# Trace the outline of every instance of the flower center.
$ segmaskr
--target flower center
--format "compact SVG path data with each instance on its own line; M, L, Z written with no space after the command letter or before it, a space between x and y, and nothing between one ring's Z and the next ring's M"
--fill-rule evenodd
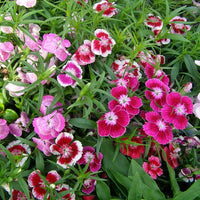
M105 120L106 124L111 125L115 125L118 118L117 114L116 116L115 113L111 111L111 112L106 113L105 116Z
M71 147L66 147L63 149L63 153L64 157L68 158L72 153L72 151Z
M87 163L93 160L94 156L91 152L87 152L84 157L86 162Z
M75 69L71 68L69 68L65 70L67 71L65 72L68 72L75 76L76 74L76 73Z
M126 95L121 95L119 99L119 103L124 107L126 107L128 104L129 106L130 98Z
M157 99L158 99L162 98L163 94L163 92L161 88L156 87L154 88L153 89L153 96Z
M184 105L179 104L175 109L175 113L178 115L182 115L186 114L186 109Z
M159 131L163 131L166 130L166 126L165 122L161 121L163 120L158 120L157 123L157 125L159 129Z

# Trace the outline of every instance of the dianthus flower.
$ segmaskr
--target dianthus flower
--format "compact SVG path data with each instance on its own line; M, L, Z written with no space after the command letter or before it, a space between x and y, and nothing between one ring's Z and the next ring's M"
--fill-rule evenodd
M191 168L182 168L179 174L179 177L184 179L182 179L182 180L188 183L189 182L193 182L194 180L192 173L193 172L189 169Z
M89 161L90 165L89 163L89 168L91 172L97 172L101 167L101 160L103 159L103 155L99 152L98 157L97 155L94 148L90 146L85 146L83 149L83 154L81 158L78 162L79 164L83 164L86 165Z
M109 53L110 54L112 53L112 49L113 47L116 43L114 39L112 39L107 31L103 29L98 29L94 31L95 35L98 39L98 40L96 39L92 40L91 47L93 53L97 55L101 55L103 57L107 57Z
M11 42L7 42L1 43L0 41L0 61L3 62L4 62L10 57L11 53L14 49L14 47L12 43Z
M80 66L74 61L68 61L66 65L63 66L63 74L59 74L57 77L57 79L61 86L65 87L68 86L74 87L78 84L77 83L73 78L73 77L68 74L65 74L64 72L66 72L70 73L80 79L82 79L82 70Z
M164 38L160 38L162 39L156 40L156 43L160 44L164 44L165 45L169 43L170 43L170 39ZM155 38L158 36L161 31L160 29L155 28L153 29L152 30L155 36ZM151 37L151 36L150 35L150 37Z
M12 83L8 83L5 87L5 89L9 91L10 96L20 96L24 94L24 92L20 92L20 91L25 89L25 87L23 86L19 86Z
M98 128L98 132L101 137L105 137L110 135L112 138L116 138L121 136L125 133L126 129L125 127L128 125L130 120L129 115L121 106L115 106L115 108L109 112L105 113L97 122Z
M27 200L26 195L22 192L18 190L13 189L12 192L12 197L9 198L9 200Z
M147 174L148 173L153 179L157 179L157 176L161 176L163 174L163 170L159 167L161 167L161 164L159 158L154 156L152 156L148 158L148 162L150 163L144 162L143 164L143 168Z
M40 117L34 118L33 123L34 131L39 135L41 139L46 140L52 139L58 136L60 132L64 129L65 125L65 119L62 114L56 111L54 111L54 112L50 114L43 117Z
M91 50L91 42L88 40L84 40L84 44L80 46L77 50L73 55L71 59L75 61L80 65L87 65L95 62L95 56Z
M2 31L4 33L9 34L13 32L13 28L10 26L0 26L0 31ZM5 17L4 15L4 20L8 21L12 21L12 17L9 11L8 13L6 13ZM1 17L3 14L0 15Z
M163 23L160 17L159 16L155 16L152 14L148 14L148 17L145 21L145 25L153 29L157 28L155 29L160 30L161 30L163 26Z
M143 124L143 129L147 135L149 135L153 137L158 143L162 144L166 144L170 142L173 139L172 128L169 123L165 122L162 118L159 113L151 111L151 112L146 113L145 117L148 122L145 122L144 126Z
M4 119L0 119L0 140L4 139L5 138L6 138L9 133L9 128L7 124L7 121Z
M171 27L171 33L176 34L180 34L184 35L187 30L188 32L191 28L191 26L189 25L185 25L182 23L187 22L187 19L183 17L177 16L175 17L169 21L173 23L170 23Z
M88 194L92 193L95 189L96 184L96 180L94 179L86 179L85 181L84 179L82 190L83 193Z
M117 99L119 101L113 100L111 100L108 105L110 110L114 109L115 107L115 106L119 105L127 111L131 117L135 116L135 115L139 114L139 109L142 105L142 101L139 97L135 96L131 97L128 97L127 93L128 93L127 89L124 87L121 86L119 87L112 88L111 93L111 95Z
M93 9L94 9L96 13L103 12L102 15L102 16L107 17L111 17L117 14L117 9L114 7L112 7L116 4L113 2L109 3L108 1L104 0L102 0L102 1L95 4L94 3Z
M193 105L192 101L189 97L185 96L182 97L180 93L176 92L171 92L173 93L168 94L166 98L166 103L162 109L161 108L161 113L162 117L165 121L173 124L175 128L183 130L187 125L187 120L186 115L188 114L192 114L193 110Z
M65 132L63 132L59 134L55 141L55 144L52 144L50 147L52 154L57 155L58 155L57 164L63 167L64 168L68 168L68 165L73 166L71 165L75 165L77 161L81 158L83 152L83 148L81 142L76 140L72 142L73 138L74 138L72 134Z
M20 6L25 6L23 7L29 8L34 7L36 4L36 0L16 0L16 4Z

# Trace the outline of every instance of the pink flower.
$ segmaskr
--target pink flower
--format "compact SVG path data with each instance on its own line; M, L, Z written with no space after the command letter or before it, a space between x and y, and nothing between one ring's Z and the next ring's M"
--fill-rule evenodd
M200 66L200 60L195 60L195 64L199 66Z
M153 112L150 112L146 113L146 120L149 121L144 123L143 128L146 134L152 136L158 143L162 144L166 144L168 143L173 139L172 128L169 123L165 122L161 117L159 113L155 112L151 111Z
M153 29L157 28L155 29L160 30L161 30L163 26L163 23L160 17L159 16L155 16L152 14L148 14L148 17L145 21L145 25Z
M129 115L121 106L115 106L115 108L109 112L103 115L97 122L98 128L98 132L101 137L105 137L110 135L112 138L116 138L121 136L125 133L126 129L125 127L128 125L130 120Z
M62 72L66 72L70 73L80 79L82 79L82 70L80 66L74 61L68 61L66 65L64 65L62 70L64 71ZM78 84L77 83L73 78L73 77L68 74L66 74L62 73L64 74L59 74L57 77L57 79L61 86L65 87L68 86L74 87Z
M16 0L16 4L20 6L25 6L23 7L29 8L34 7L36 4L36 0Z
M152 79L147 80L145 84L147 88L151 89L150 90L146 90L145 93L145 97L151 101L150 105L152 109L159 112L160 110L161 112L161 108L166 102L166 97L169 91L170 90L168 86L158 79L156 78Z
M12 197L9 198L9 200L27 200L26 195L22 192L18 190L13 189L12 192Z
M2 31L4 33L9 34L13 32L13 28L9 26L0 26L0 31ZM4 20L8 21L12 21L12 17L9 11L8 13L6 13L5 17L4 15ZM0 16L2 16L1 14Z
M72 134L65 132L63 132L59 134L55 141L55 144L52 144L50 147L52 154L57 155L58 155L57 161L58 165L62 166L64 168L68 168L68 165L73 166L71 165L75 165L77 161L81 158L83 149L82 145L80 141L76 141L72 142L73 138L74 138Z
M188 183L189 182L193 182L194 180L192 173L193 172L189 169L191 168L182 168L179 174L179 177L184 179L182 180Z
M122 154L127 155L134 159L139 159L145 152L145 147L142 145L139 144L143 144L142 139L143 138L137 137L132 137L130 141L131 142L136 143L134 144L128 144L128 145L125 143L121 144L120 149L121 153L124 153ZM122 138L122 140L126 142L129 139L127 138Z
M25 87L24 86L20 86L10 83L8 83L5 87L6 90L8 90L10 95L13 96L20 96L24 94L24 92L20 92L20 91L25 89Z
M96 39L92 40L91 47L93 53L97 55L102 55L100 56L107 57L109 53L110 54L112 53L112 49L113 47L116 43L114 39L112 39L107 31L103 29L99 29L95 30L95 35L98 39L98 40Z
M64 61L65 61L68 55L72 55L65 49L71 46L71 44L69 40L64 39L64 40L56 34L50 33L48 34L44 34L43 36L42 49L55 55L59 60Z
M192 88L192 84L193 83L189 82L185 84L183 88L183 91L186 93L190 93Z
M48 185L45 185L45 183L39 175L39 174L41 174L40 170L34 171L29 175L28 180L28 184L32 189L32 193L35 198L39 200L43 200L44 198L44 197L49 189L55 188L56 190L60 189L60 186L55 183L57 181L62 178L60 176L55 170L49 171L46 177L46 181L48 182ZM47 196L48 197L49 193Z
M75 194L73 193L69 193L65 195L61 198L64 200L75 200ZM60 193L70 190L71 190L73 189L68 186L70 185L64 184L63 184L61 189L58 190L58 193ZM50 200L50 197L47 199Z
M95 190L96 180L94 179L88 179L84 180L84 181L82 189L82 192L86 194L90 194L91 193Z
M169 21L173 23L170 23L171 27L171 33L176 34L180 34L184 35L187 30L188 32L191 28L191 26L189 25L185 25L182 23L180 22L187 22L187 19L183 17L175 16L177 17L175 17Z
M22 144L20 140L16 140L18 141L14 141L8 144L8 146L6 147L14 157L16 157L15 159L16 167L22 167L28 158L28 157L31 153L30 147L26 144Z
M103 159L103 155L99 152L98 157L97 155L94 148L90 146L85 146L83 149L83 154L81 158L78 162L80 164L84 164L85 166L88 162L90 163L89 166L91 172L97 172L101 167L101 160Z
M166 103L162 109L161 112L162 118L167 122L172 123L175 127L175 128L183 130L187 125L187 120L186 115L188 114L192 114L193 110L193 105L192 101L189 97L185 96L182 97L180 93L176 92L171 92L173 93L168 94L166 98Z
M80 46L77 50L73 55L71 59L75 61L80 65L87 65L95 62L95 56L91 50L91 42L88 40L84 40L84 44Z
M139 114L139 109L142 105L142 101L139 97L135 96L131 97L128 97L127 93L128 93L127 89L124 87L121 86L119 87L112 88L111 93L111 95L115 97L118 101L114 100L111 100L108 105L110 110L112 110L116 107L115 106L119 105L127 111L131 117L135 116L135 115Z
M161 167L161 164L159 158L154 156L152 156L148 158L148 162L150 163L144 162L143 164L143 168L147 174L148 173L153 179L157 179L157 176L161 176L163 174L163 170L159 167Z
M111 17L117 14L117 9L114 7L112 7L116 4L114 2L110 3L108 1L104 0L102 0L102 1L95 4L94 3L93 9L94 9L96 13L103 12L102 15L102 16L107 17Z
M43 96L41 105L40 110L41 111L43 115L45 115L48 109L49 109L52 102L54 98L55 97L50 95L46 95L44 96ZM57 109L56 108L57 112L62 113L63 109L62 106L63 106L61 102L58 101L57 103L53 105L51 109L60 107L61 108Z
M11 42L7 42L1 43L0 41L0 61L3 62L4 62L10 57L11 53L14 49L14 47L12 43Z
M6 138L9 133L9 128L7 124L7 121L4 119L0 119L0 140L4 139L5 138Z
M41 139L46 140L52 139L58 136L60 132L64 129L65 125L65 119L62 114L56 111L54 111L54 112L50 114L43 117L40 117L34 118L33 123L34 131L39 135Z

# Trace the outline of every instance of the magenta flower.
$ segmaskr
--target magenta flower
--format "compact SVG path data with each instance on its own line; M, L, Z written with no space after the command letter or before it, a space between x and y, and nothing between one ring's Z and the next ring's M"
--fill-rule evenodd
M189 97L185 96L182 97L180 93L176 92L171 92L173 93L168 94L166 98L166 103L162 109L161 112L162 117L165 121L173 124L175 128L183 130L187 125L187 120L186 115L188 114L192 114L193 112L193 105L192 101Z
M148 14L148 17L145 21L145 25L153 29L157 28L155 29L160 30L161 30L163 26L163 23L160 17L159 16L155 16L152 14Z
M4 119L0 119L0 140L4 139L5 138L6 138L9 133L9 128L7 124L7 121Z
M91 172L97 172L101 167L101 160L103 159L103 155L99 152L98 157L97 155L94 148L90 146L85 146L83 149L83 154L82 156L78 162L79 164L83 164L85 165L89 162L90 162L89 167L89 168Z
M60 189L60 185L56 185L56 183L55 182L62 178L60 176L55 170L49 171L46 177L46 181L48 182L48 185L45 185L45 183L39 175L42 173L38 170L36 171L34 171L29 175L28 180L28 184L32 189L32 193L35 198L39 200L43 200L45 195L46 195L48 189L52 189L51 190L55 188L56 190ZM47 198L49 197L49 194L48 193Z
M74 138L72 134L65 132L63 132L59 134L55 141L55 144L52 144L50 147L52 154L57 155L58 155L57 161L58 162L56 163L64 168L68 168L68 165L71 165L69 166L75 165L77 161L81 158L83 150L83 149L82 145L80 141L73 141L72 143L73 138Z
M143 164L143 168L147 174L148 173L153 179L157 179L157 176L161 176L163 174L163 170L159 167L161 167L161 164L159 158L154 156L152 156L148 158L149 163L145 162Z
M66 65L63 66L63 72L67 72L70 73L80 79L82 79L82 70L80 66L74 61L68 61ZM61 86L65 87L68 86L74 87L78 84L77 83L73 78L73 77L68 74L66 74L62 73L64 74L59 74L57 77L57 79Z
M71 59L75 61L80 65L87 65L95 62L95 56L91 50L91 42L88 40L84 40L84 44L80 46L77 50L73 55Z
M194 180L192 173L193 172L189 169L191 168L182 168L179 174L179 177L184 179L182 179L183 181L188 183L189 182L193 182Z
M1 43L0 41L0 61L3 62L4 62L10 57L11 53L14 49L14 47L12 43L11 42L7 42Z
M162 144L166 144L170 142L173 139L172 128L169 123L165 122L162 118L159 113L155 112L151 111L153 112L150 112L146 113L145 117L148 122L145 122L144 126L143 124L143 128L146 134L152 136L158 143Z
M27 200L26 195L22 192L18 190L13 189L12 192L12 198L9 198L9 200Z
M25 6L23 7L29 8L34 7L36 4L36 0L16 0L16 4L20 6Z
M24 94L24 92L20 92L20 91L25 89L25 87L24 86L20 86L10 83L8 83L5 87L6 90L8 90L10 95L13 96L20 96Z
M89 195L91 193L95 190L96 182L96 180L94 179L86 179L83 184L82 191L84 193Z
M108 1L104 0L101 0L103 1L94 4L93 9L94 9L96 13L103 12L102 15L102 16L107 17L111 17L117 14L117 9L114 7L112 7L116 4L114 2L110 3Z
M65 49L71 46L71 44L69 40L64 39L64 40L56 34L50 33L48 34L44 34L43 36L42 49L55 55L59 60L64 61L65 61L68 55L72 55Z
M152 109L159 112L160 110L161 112L161 107L163 107L165 105L166 101L166 97L170 90L168 86L158 79L156 78L152 79L147 80L145 84L147 88L151 89L150 90L146 90L145 93L145 97L151 101L150 105Z
M175 17L169 21L173 23L170 23L171 27L171 33L176 34L180 34L184 35L187 30L188 32L191 28L191 26L190 25L186 25L180 22L187 22L187 19L183 17L175 16L177 17Z
M139 97L135 96L131 97L128 97L127 93L128 93L127 89L124 87L121 86L119 87L112 88L111 93L111 95L115 97L118 101L114 100L111 100L108 105L110 110L112 110L116 107L115 106L119 105L127 111L131 117L135 116L135 115L139 114L139 109L142 105L142 101Z
M41 105L40 110L41 111L43 115L45 115L47 110L48 110L54 98L54 97L50 95L47 95L43 96L43 97ZM53 108L62 107L58 109L57 108L57 112L62 113L63 109L62 106L63 106L61 102L58 101L52 108L53 110Z
M103 115L97 122L98 128L98 132L101 137L106 137L110 135L112 138L116 138L121 136L125 133L126 129L125 127L128 125L130 120L128 112L124 110L121 106L115 106L115 108L109 112Z
M16 167L22 167L28 158L28 157L31 153L30 147L26 144L22 144L20 140L16 140L18 141L14 141L8 144L8 146L6 147L14 157L16 157L15 159Z
M103 57L107 57L109 53L110 54L112 53L112 49L113 47L116 43L114 39L112 39L107 31L103 29L99 29L95 30L95 35L98 39L98 40L96 39L92 40L91 47L93 53L97 55L101 55Z
M41 139L46 140L52 139L58 136L60 132L64 129L65 125L65 119L62 114L56 111L54 111L54 112L50 114L43 117L40 117L34 118L33 123L34 131L38 134Z
M64 200L75 200L75 194L73 193L69 193L67 194L61 198ZM59 193L66 191L71 190L73 189L68 186L70 185L64 184L63 184L61 189L58 190L58 194Z

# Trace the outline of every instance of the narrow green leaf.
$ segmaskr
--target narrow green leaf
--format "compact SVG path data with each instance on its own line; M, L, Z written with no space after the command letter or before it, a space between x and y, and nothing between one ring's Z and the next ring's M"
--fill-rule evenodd
M104 112L106 112L106 109L103 104L99 101L95 99L93 99L93 103L100 109Z
M110 200L111 198L110 190L106 183L101 181L97 181L96 188L97 195L99 199L100 200Z
M157 191L151 190L153 189L145 184L142 185L143 189L143 196L145 200L164 200L167 199L163 196L165 195L160 195Z
M172 34L168 33L167 35L166 33L166 38L179 41L186 42L191 42L189 40L184 37L180 34Z
M69 123L74 126L80 128L92 129L96 129L96 122L88 119L78 118L73 118L69 120Z
M42 155L40 151L41 150L36 149L36 169L39 169L42 173L44 170L44 160Z
M178 62L174 65L173 66L171 72L171 81L174 81L176 78L179 72L180 67L181 63Z
M22 189L25 194L27 199L29 200L30 198L30 194L28 186L26 182L23 178L19 176L17 179L17 180L19 183Z

